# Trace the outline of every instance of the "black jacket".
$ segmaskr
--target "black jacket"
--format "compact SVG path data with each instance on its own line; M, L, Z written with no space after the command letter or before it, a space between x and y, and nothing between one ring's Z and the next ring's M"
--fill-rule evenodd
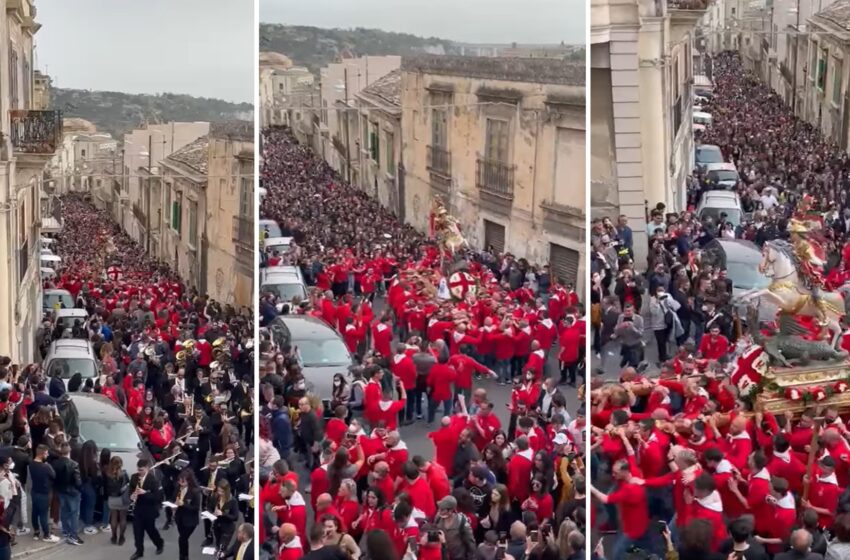
M82 484L81 476L78 463L66 457L58 457L53 461L52 466L55 473L54 488L55 492L73 495L78 495Z
M141 487L147 492L137 496L135 504L135 515L150 516L154 518L158 517L160 508L162 501L161 484L156 475L156 471L151 470L145 478ZM140 477L139 473L136 473L131 476L129 490L131 496L138 486Z
M199 522L199 517L202 504L202 491L198 487L188 490L184 498L183 505L176 508L174 519L176 525L181 528L187 528L196 527ZM179 497L179 488L177 495Z

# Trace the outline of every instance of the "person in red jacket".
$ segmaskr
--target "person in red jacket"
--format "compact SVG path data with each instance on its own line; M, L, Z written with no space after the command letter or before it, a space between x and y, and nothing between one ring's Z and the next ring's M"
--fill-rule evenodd
M353 354L357 354L361 344L365 342L366 334L366 325L355 321L353 317L348 317L342 333L343 338L347 348Z
M389 389L384 390L382 394L382 398L378 403L377 407L373 412L373 416L378 424L382 424L389 431L396 430L398 426L399 415L405 410L407 401L407 395L403 385L399 379L397 387L399 391L399 400L393 399L393 391Z
M307 536L307 518L306 503L302 496L298 491L296 486L291 480L287 480L281 489L286 501L285 505L272 507L272 511L279 511L279 518L285 523L291 523L296 527L296 531L299 536Z
M707 472L703 472L694 482L694 492L691 503L691 519L703 519L709 522L712 528L712 534L711 545L712 551L716 552L720 549L721 545L727 538L727 530L724 516L722 499L716 488L715 479Z
M302 545L295 526L290 523L285 523L280 526L278 534L280 544L279 547L278 560L298 560L304 555Z
M444 497L451 494L452 487L448 477L447 471L439 463L425 460L421 455L416 455L410 460L416 465L420 472L427 480L435 500L439 501Z
M493 413L493 403L484 400L481 404L476 414L470 417L469 421L473 434L473 441L480 452L483 452L484 448L492 442L495 434L501 430L501 424L497 415Z
M457 373L454 367L448 364L448 360L445 356L441 356L437 363L432 366L427 376L426 383L429 392L428 411L427 423L432 425L438 406L442 405L444 416L451 416L452 410L453 397L454 393L452 387L457 378Z
M508 482L507 487L512 500L519 506L530 496L530 485L533 468L533 451L530 447L528 437L522 436L516 439L515 443L517 450L510 460L507 467Z
M471 397L473 382L473 371L480 374L495 375L491 370L467 354L459 353L450 357L448 361L449 365L455 368L457 375L455 386L456 392L463 395L468 402Z
M430 486L425 476L421 474L419 469L413 461L408 461L402 466L403 477L397 487L397 493L406 493L409 497L413 507L422 511L427 519L432 519L436 512L436 501Z
M827 454L819 460L817 465L819 473L810 483L809 500L801 499L801 504L803 508L814 510L818 516L818 524L823 530L833 525L835 515L838 510L838 502L843 492L837 481L835 473L835 460Z
M364 373L364 377L370 378L364 390L363 404L364 410L364 419L369 423L372 428L376 427L379 416L378 407L383 395L381 382L384 372L383 368L376 366L370 366Z
M564 321L565 326L561 331L559 337L559 359L561 375L560 384L568 384L575 386L580 355L581 339L584 333L579 329L574 316L568 315Z
M716 323L711 326L709 332L709 336L705 336L701 339L698 351L702 358L709 360L717 360L726 355L729 351L729 342L727 338L720 333L720 327Z
M384 357L389 358L392 354L392 347L393 333L391 323L391 317L386 313L377 324L372 327L372 344L374 349Z
M449 417L444 416L441 420L441 426L438 430L430 432L428 436L433 442L435 449L434 456L437 463L444 468L450 476L453 474L453 458L458 446L459 436L461 432L467 425L467 418L460 414Z
M531 350L532 332L527 321L522 320L517 323L513 330L514 354L511 361L512 376L517 376L521 374L523 365L527 362Z
M416 367L411 357L408 353L408 346L402 343L396 344L396 353L390 361L390 369L393 375L397 377L401 382L401 384L407 394L407 404L405 414L405 424L413 423L414 413L417 402L421 400L421 393L416 387L417 374Z
M523 371L533 371L535 376L535 382L539 382L543 378L546 362L546 356L545 352L541 347L539 340L533 340L531 344L531 352L528 357L528 360L523 367Z
M495 357L495 370L500 378L499 385L505 385L510 383L513 377L511 370L511 362L514 356L514 339L509 325L505 323L499 328L490 333L489 337L493 345Z

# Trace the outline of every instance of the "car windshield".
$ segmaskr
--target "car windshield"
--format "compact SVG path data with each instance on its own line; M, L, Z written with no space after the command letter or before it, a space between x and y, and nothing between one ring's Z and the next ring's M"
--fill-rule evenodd
M88 378L93 378L97 376L95 364L91 359L83 358L54 358L50 363L48 374L51 377L58 377L62 379L70 379L77 371L81 374L83 379Z
M267 237L282 237L282 232L279 226L275 223L271 223L265 222L267 223L262 223L263 230L269 233Z
M295 297L299 297L303 298L307 295L302 284L298 283L293 283L291 284L265 284L261 287L263 291L272 293L276 295L283 301L290 301Z
M306 367L337 366L349 365L351 361L349 353L343 342L336 338L323 339L325 340L315 339L299 340L293 342L293 346L297 347L302 363Z
M133 451L138 449L140 438L133 424L129 420L125 421L80 420L79 430L81 438L85 441L90 440L95 441L100 449L108 449L118 451Z
M719 170L717 171L713 171L709 173L709 178L716 182L738 182L738 175L736 171L728 170Z
M715 148L698 148L696 154L696 160L701 163L723 163L722 155L719 149Z
M704 207L700 213L700 220L704 222L707 218L711 218L715 224L721 220L721 213L726 213L726 220L737 226L741 224L741 212L739 209L731 208L720 208Z
M290 244L278 244L276 245L268 245L265 247L268 254L272 255L275 250L280 254L284 254L290 250Z
M766 288L770 282L769 278L765 276L758 271L758 264L756 261L750 262L745 262L727 261L727 277L733 282L733 287L748 290L758 288Z
M43 308L47 309L58 308L57 304L61 304L65 308L74 308L74 302L70 295L66 294L46 294L43 299Z

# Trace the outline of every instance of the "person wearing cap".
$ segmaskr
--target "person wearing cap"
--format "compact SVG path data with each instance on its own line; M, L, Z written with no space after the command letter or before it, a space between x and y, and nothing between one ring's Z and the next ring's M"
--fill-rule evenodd
M463 560L473 557L476 547L472 528L465 514L457 512L457 500L450 495L437 502L437 514L434 524L437 530L441 531L445 541L444 545L446 556L449 560Z

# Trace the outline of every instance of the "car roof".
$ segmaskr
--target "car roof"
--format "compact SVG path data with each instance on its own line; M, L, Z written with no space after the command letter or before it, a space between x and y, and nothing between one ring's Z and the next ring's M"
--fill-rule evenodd
M93 349L88 341L80 339L70 339L59 339L51 343L51 345L48 351L48 356L54 356L60 355L63 357L94 357L94 353Z
M710 113L704 112L695 111L693 114L694 117L711 118L713 117Z
M123 421L132 422L128 415L108 397L104 395L92 393L78 393L69 393L70 398L76 409L79 420Z
M74 308L56 309L56 314L58 318L67 317L86 317L89 315L85 309Z
M715 145L707 144L701 144L696 146L696 150L699 151L721 151L719 146Z
M292 241L293 237L269 237L264 240L263 243L265 246L286 245L290 245Z
M69 291L63 289L53 288L51 289L44 289L43 292L44 295L71 295Z
M263 226L268 225L278 225L277 221L276 221L272 219L260 219L259 221L259 225Z
M754 260L752 257L760 260L761 256L761 252L755 244L749 241L740 239L733 239L715 238L706 245L705 249L709 250L714 246L718 246L722 249L726 256L726 261L743 262Z
M706 171L733 171L738 172L736 167L733 163L723 162L719 162L717 163L710 163L705 165Z
M281 315L275 319L283 323L289 331L293 340L298 339L306 340L309 339L319 340L336 339L340 338L339 334L332 328L319 318L308 316Z

